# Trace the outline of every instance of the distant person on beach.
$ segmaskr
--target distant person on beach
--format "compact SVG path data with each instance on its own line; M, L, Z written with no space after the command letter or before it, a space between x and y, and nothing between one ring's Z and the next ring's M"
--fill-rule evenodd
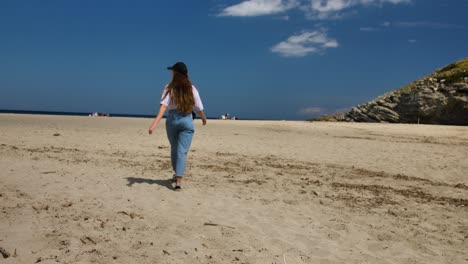
M178 62L166 69L172 70L172 81L164 88L160 103L160 109L158 114L155 118L149 129L149 134L153 133L167 109L169 110L166 120L166 128L167 136L171 146L171 161L174 172L173 181L175 184L175 190L182 190L182 179L186 168L187 154L189 150L194 132L194 127L192 115L194 109L202 119L202 124L206 126L207 120L203 110L203 105L197 89L192 84L188 76L188 71L186 65L182 62Z

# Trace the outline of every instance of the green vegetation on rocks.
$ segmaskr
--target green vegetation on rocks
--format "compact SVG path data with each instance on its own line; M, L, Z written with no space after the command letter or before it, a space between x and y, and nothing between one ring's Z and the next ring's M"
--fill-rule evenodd
M445 80L445 84L447 85L455 83L463 82L466 77L468 76L468 59L464 59L449 65L435 72L435 76L434 77L440 80Z

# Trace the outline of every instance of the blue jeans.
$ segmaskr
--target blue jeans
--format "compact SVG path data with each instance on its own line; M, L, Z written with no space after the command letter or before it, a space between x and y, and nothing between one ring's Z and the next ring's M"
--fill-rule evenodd
M168 113L166 120L166 130L167 134L171 147L171 163L176 176L183 177L186 166L187 156L192 140L194 132L194 126L191 112L190 114L182 113L171 109Z

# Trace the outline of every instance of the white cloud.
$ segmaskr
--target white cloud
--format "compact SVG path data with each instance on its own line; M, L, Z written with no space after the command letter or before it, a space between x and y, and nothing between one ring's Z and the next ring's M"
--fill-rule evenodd
M382 26L387 27L388 27L392 24L390 22L386 21L387 22L383 22L382 25Z
M329 0L325 1L319 0L311 0L310 7L311 9L321 13L333 12L340 11L352 5L353 5L353 1L341 0Z
M424 21L400 21L393 24L397 27L406 28L421 28L440 29L461 28L463 28L461 26L453 24L445 23L434 22Z
M392 4L411 3L412 0L247 0L231 6L225 7L219 15L222 16L239 16L239 17L268 15L280 13L287 11L291 9L298 8L306 13L307 17L315 19L326 19L339 17L340 12L355 6L381 6L386 3Z
M249 17L278 14L277 18L281 19L286 21L290 19L290 14L280 14L293 9L297 9L305 13L306 17L314 19L330 19L343 17L343 12L354 7L363 6L361 7L374 6L380 7L385 4L395 4L410 3L414 0L245 0L235 4L224 8L218 15L220 16ZM304 32L300 34L291 36L286 40L274 45L271 49L271 51L285 57L302 57L311 54L320 53L330 48L337 48L339 45L335 39L328 38L326 30ZM361 27L359 30L369 32L379 30L379 27ZM390 22L385 22L381 25L385 27L390 27Z
M254 16L269 15L274 14L281 13L298 6L297 0L247 0L249 1L244 1L238 4L234 5L224 8L220 15L221 16L241 16L239 17Z
M371 27L360 27L360 31L369 32L373 32L378 30L377 28Z
M288 39L277 44L271 48L271 51L279 54L286 57L302 57L311 54L317 53L325 50L329 48L335 48L339 46L338 42L334 39L329 38L327 35L326 30L318 30L316 31L306 32L296 35L290 36Z
M418 41L414 39L410 39L407 41L411 44L413 44L417 42Z
M382 29L387 28L399 28L412 29L423 28L435 30L446 29L460 29L465 28L460 25L440 22L420 21L405 21L389 22L387 21L375 27L360 27L360 31L368 32L384 30ZM409 43L415 43L415 40L410 40Z
M308 17L315 19L327 19L337 17L339 13L355 6L370 6L372 5L377 6L381 6L386 3L394 4L409 3L412 1L410 0L309 0L309 5L303 5L302 8L307 14Z
M319 114L324 112L324 109L323 109L319 107L306 107L308 108L304 108L300 110L299 109L299 114L304 115L308 115Z

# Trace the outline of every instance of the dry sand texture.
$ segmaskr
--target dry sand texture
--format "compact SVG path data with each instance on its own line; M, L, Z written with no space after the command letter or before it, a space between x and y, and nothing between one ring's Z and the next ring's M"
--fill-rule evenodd
M143 119L12 115L4 114L0 116L0 246L12 257L0 259L2 263L319 263L468 263L468 127L378 124L236 121L210 121L205 128L197 121L196 133L190 154L184 192L174 192L168 181L171 175L168 143L163 123L152 137L146 133L151 120Z

